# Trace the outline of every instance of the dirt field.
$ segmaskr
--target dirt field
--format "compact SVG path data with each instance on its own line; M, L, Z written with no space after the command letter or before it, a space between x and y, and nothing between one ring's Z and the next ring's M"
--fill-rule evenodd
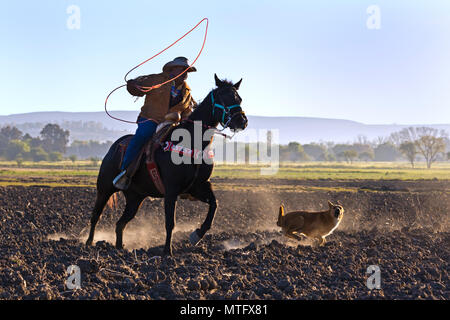
M185 200L178 201L176 226L173 243L174 257L160 257L165 235L162 200L149 198L145 200L134 220L128 224L124 234L125 251L114 249L114 228L124 206L121 198L118 210L105 209L97 228L94 247L85 247L87 228L96 193L95 188L79 187L0 187L0 299L450 299L449 283L449 243L450 181L393 181L271 180L213 179L219 206L212 229L196 248L189 245L188 236L203 220L207 211L207 204ZM325 247L315 248L306 240L300 243L283 238L276 225L279 204L283 203L286 209L320 210L326 208L328 200L340 200L345 209L344 219L338 229L328 237ZM65 285L67 267L77 264L81 270L81 289L69 290ZM371 265L380 266L381 289L368 290L366 269Z

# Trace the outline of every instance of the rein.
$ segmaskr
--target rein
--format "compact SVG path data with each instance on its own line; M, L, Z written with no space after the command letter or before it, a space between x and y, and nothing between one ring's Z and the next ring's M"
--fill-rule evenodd
M210 126L209 126L202 124L202 127L209 129L214 129L214 134L218 134L223 136L228 139L229 137L230 141L235 134L234 132L232 136L226 134L222 132L225 128L224 128L221 130L217 129L216 127ZM181 120L180 123L183 122L189 122L194 123L194 121L190 119L183 119L185 120Z

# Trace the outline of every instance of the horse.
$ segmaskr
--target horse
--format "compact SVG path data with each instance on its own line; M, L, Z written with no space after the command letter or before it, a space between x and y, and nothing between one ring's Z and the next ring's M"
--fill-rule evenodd
M164 189L163 195L153 182L149 174L143 156L128 189L123 191L126 202L124 212L116 224L116 249L123 249L123 231L127 223L134 218L143 200L147 197L164 198L166 239L162 255L172 255L172 232L175 226L175 214L177 197L181 194L186 194L209 205L208 213L200 228L195 229L189 236L190 243L194 246L198 244L205 234L211 227L218 204L211 185L210 178L214 165L213 161L205 161L176 164L172 159L172 152L167 152L162 148L158 148L154 155L154 160L159 171ZM213 137L205 141L203 137L207 130L217 131L219 122L223 128L228 128L234 133L246 129L248 122L247 118L241 107L242 100L237 91L243 79L234 84L227 80L221 80L214 74L216 86L194 110L186 120L182 120L174 130L169 140L173 147L181 143L171 138L177 129L184 129L189 132L191 141L190 145L194 147L194 125L201 120L202 150L209 150ZM120 190L113 186L113 179L120 172L119 165L121 158L119 147L120 142L133 135L126 135L121 137L113 143L102 161L97 180L97 195L90 221L90 230L86 245L92 245L94 237L95 227L106 204L112 195ZM200 131L197 124L196 132Z

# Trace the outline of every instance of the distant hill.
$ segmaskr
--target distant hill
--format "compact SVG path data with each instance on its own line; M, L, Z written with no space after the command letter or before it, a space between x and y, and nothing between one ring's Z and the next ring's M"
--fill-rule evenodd
M358 135L365 135L370 141L379 137L387 137L393 132L412 126L426 126L445 130L450 134L450 124L436 124L432 125L424 124L409 125L391 124L370 125L348 120L305 117L269 117L248 115L249 122L248 129L260 130L279 129L279 141L284 144L293 141L304 143L324 141L343 142L354 142ZM8 124L17 126L20 130L33 136L37 136L41 128L47 123L57 123L62 127L71 131L70 140L94 140L101 141L114 140L127 133L134 133L136 125L122 122L112 119L104 112L31 112L33 113L13 114L0 117L0 127ZM112 116L131 121L135 121L139 111L113 111ZM240 141L244 134L240 133L235 136Z

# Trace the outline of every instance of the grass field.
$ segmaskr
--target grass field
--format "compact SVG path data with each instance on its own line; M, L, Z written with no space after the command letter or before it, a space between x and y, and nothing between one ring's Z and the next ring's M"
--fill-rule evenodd
M365 162L349 164L341 162L305 162L303 163L281 163L273 175L261 175L262 165L224 164L216 164L213 174L215 178L244 179L296 179L305 180L309 179L354 180L418 180L422 179L431 180L450 180L450 163L446 162L435 163L431 169L427 169L424 163L419 163L412 169L409 163L395 162ZM90 161L78 161L74 163L70 161L50 162L23 162L20 169L15 162L0 161L0 185L36 185L59 186L95 186L99 165L95 165Z
M390 180L394 179L405 180L432 179L446 180L450 179L450 163L436 163L431 169L427 169L425 163L420 163L413 169L409 163L388 162L370 163L356 163L350 164L335 162L309 162L305 163L281 163L275 175L261 175L261 166L254 165L250 166L236 165L218 165L215 169L214 176L224 178L231 178L296 179L322 179L345 180L374 180L385 179Z

